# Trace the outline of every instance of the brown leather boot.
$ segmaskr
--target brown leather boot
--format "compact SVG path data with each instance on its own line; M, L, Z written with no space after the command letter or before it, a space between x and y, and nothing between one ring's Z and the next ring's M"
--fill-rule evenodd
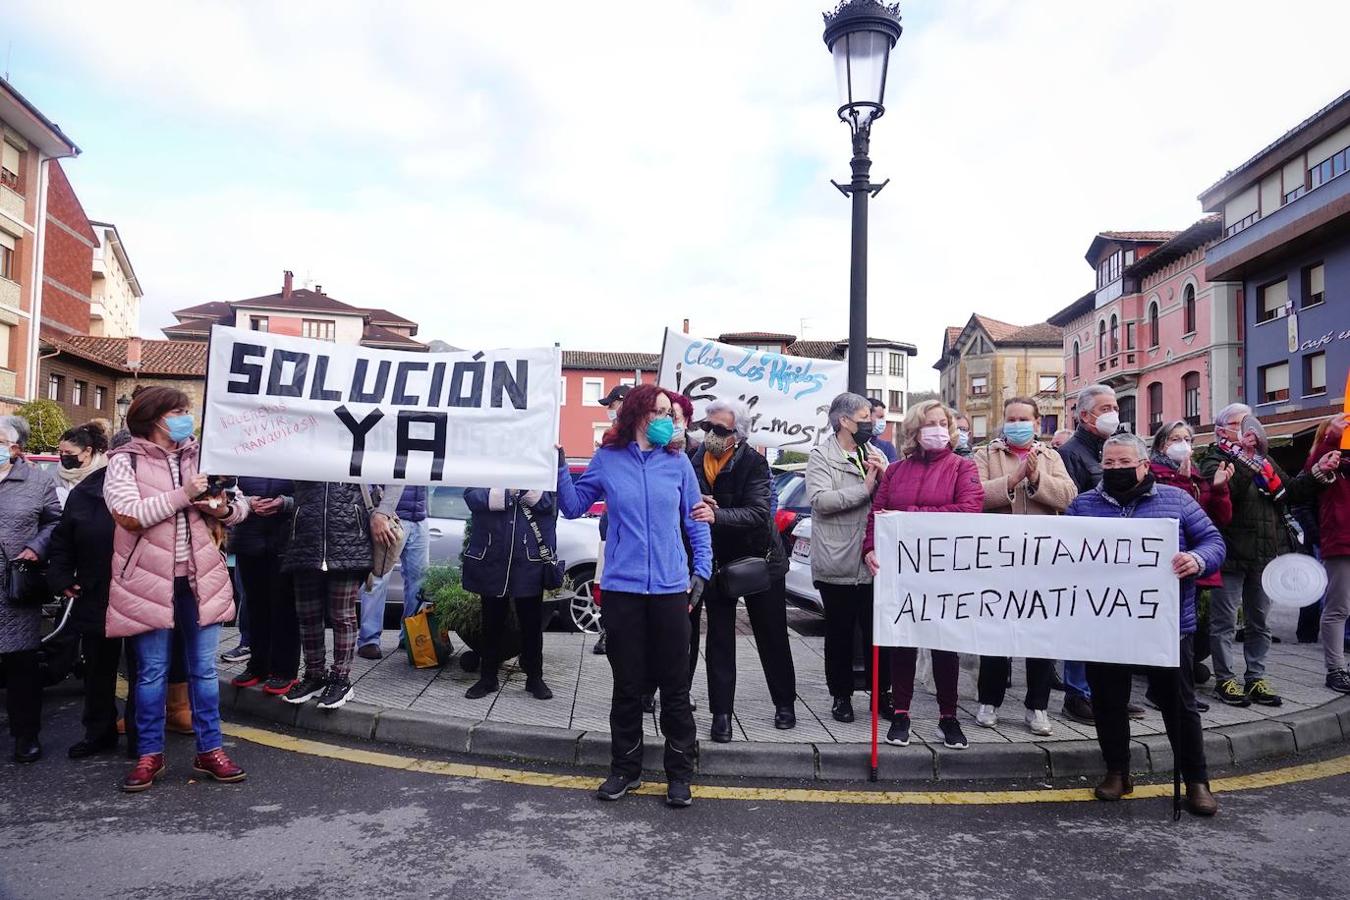
M163 753L140 756L135 766L125 778L121 786L122 790L128 792L139 792L149 789L166 768Z
M196 773L208 776L219 782L232 783L242 781L246 778L246 773L237 765L231 761L221 748L203 753L198 753L194 759L193 768Z
M1133 791L1133 782L1129 775L1125 773L1108 771L1101 783L1094 790L1094 794L1097 799L1104 801L1118 801Z
M1185 806L1190 813L1197 816L1211 817L1217 814L1218 804L1207 783L1199 782L1194 782L1186 784L1186 791Z
M169 683L168 689L165 727L167 731L180 734L193 734L192 715L187 682L181 683Z

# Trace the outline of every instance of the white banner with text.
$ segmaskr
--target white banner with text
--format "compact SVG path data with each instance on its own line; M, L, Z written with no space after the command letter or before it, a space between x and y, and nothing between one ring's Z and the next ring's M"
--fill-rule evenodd
M252 475L311 481L432 484L474 487L552 490L556 487L561 352L556 348L428 353L384 350L214 325L211 333L202 438L202 471L222 475Z
M715 399L741 399L749 405L752 415L749 442L756 446L807 452L829 434L827 411L834 397L847 390L847 361L818 359L786 355L772 350L732 345L699 338L666 329L657 383L682 393L694 403L695 421L701 420L708 404Z
M1179 582L1170 568L1178 547L1178 525L1175 519L1136 519L955 513L888 512L876 515L875 547L880 567L875 583L874 632L877 645L933 648L981 655L1076 660L1173 667L1179 664Z

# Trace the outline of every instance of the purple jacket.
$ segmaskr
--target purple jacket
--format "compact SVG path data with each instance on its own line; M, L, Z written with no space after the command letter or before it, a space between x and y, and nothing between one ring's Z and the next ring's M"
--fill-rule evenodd
M872 500L872 514L868 518L862 550L863 555L874 549L875 513L894 510L917 512L956 512L979 513L983 510L984 492L976 463L947 449L938 451L919 451L907 458L891 464L884 473Z
M1222 536L1201 507L1189 493L1178 488L1155 484L1149 492L1123 507L1099 486L1078 496L1070 505L1066 514L1081 516L1135 518L1174 518L1179 522L1178 545L1180 552L1192 552L1204 562L1200 577L1219 571L1226 554L1226 549ZM1180 631L1182 635L1193 634L1196 629L1195 578L1188 578L1181 581Z

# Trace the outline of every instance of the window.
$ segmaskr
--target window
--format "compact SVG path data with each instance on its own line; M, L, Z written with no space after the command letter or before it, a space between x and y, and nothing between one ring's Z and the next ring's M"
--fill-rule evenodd
M598 405L605 394L604 383L603 378L583 378L582 401L583 405Z
M75 380L73 385L71 405L76 406L83 406L85 403L85 399L87 391L87 382L80 380Z
M1136 422L1136 397L1132 395L1118 398L1119 412L1122 426L1128 431L1133 433L1137 431Z
M1287 400L1289 396L1289 362L1283 362L1264 366L1259 368L1257 390L1259 403L1269 403Z
M1038 375L1038 392L1044 393L1049 392L1056 392L1059 387L1059 380L1058 376L1052 374L1050 375Z
M1193 285L1187 284L1183 292L1183 308L1184 334L1189 335L1194 334L1197 330L1196 301L1195 289Z
M1327 392L1326 371L1326 355L1324 351L1303 356L1303 396L1310 396L1323 394Z
M100 386L96 386L94 390L94 410L103 410L106 408L107 388Z
M1149 343L1149 349L1157 349L1160 344L1159 311L1159 307L1157 302L1153 302L1149 304L1148 317Z
M1302 307L1306 308L1323 303L1325 299L1324 265L1321 261L1304 268L1302 274Z
M1127 322L1125 326L1125 350L1134 350L1135 346L1136 322Z
M1044 435L1053 435L1058 429L1058 414L1048 414L1041 417L1041 433Z
M1163 388L1161 382L1153 382L1148 386L1149 426L1149 434L1154 432L1163 425Z
M335 322L331 320L324 320L302 319L302 336L308 338L329 341L335 340Z
M265 316L251 316L249 326L251 331L269 332L269 317Z
M900 391L889 391L889 396L888 411L897 413L903 411L902 395Z
M48 379L47 392L47 398L51 400L60 401L63 399L64 389L64 377L57 374L50 374Z
M1184 398L1184 417L1186 422L1193 429L1200 425L1200 377L1198 372L1191 371L1185 374L1182 379Z
M13 277L13 266L14 250L10 247L5 245L4 237L0 235L0 278L4 278L10 280L15 280Z
M866 390L866 396L869 400L873 399L884 402L883 393L881 389L876 389L870 388Z
M889 354L889 375L896 377L903 376L903 358L902 354L893 352Z
M593 426L593 439L595 447L601 446L604 436L611 426L609 423L595 423Z
M867 370L868 375L882 375L882 352L878 351L868 351L867 357L868 361Z
M0 141L0 184L18 192L19 188L18 176L20 167L21 153L18 148L7 142Z
M428 499L428 515L435 518L443 518L467 521L471 514L464 497L464 488L459 487L437 486L431 489Z
M979 440L986 438L988 426L987 417L983 415L975 415L970 417L971 433L972 439Z
M1072 345L1072 373L1075 379L1081 377L1080 348L1079 342L1075 340Z
M1113 313L1110 320L1110 354L1114 355L1118 353L1120 348L1119 339L1119 321L1115 313Z
M970 387L969 394L977 396L988 395L988 380L987 376L981 375L972 375L970 378Z
M1098 336L1098 358L1103 359L1106 355L1106 331L1107 327L1104 319L1099 323Z
M619 378L619 384L629 386L631 387L636 385L635 379L630 377L628 378Z
M1344 173L1350 161L1350 147L1346 147L1315 166L1310 167L1309 172L1311 188L1315 188Z
M567 395L567 380L566 376L561 376L559 386L560 405L566 405Z
M1275 282L1258 287L1257 319L1258 323L1269 321L1285 315L1288 296L1287 279L1281 279Z
M6 369L11 368L9 364L11 331L11 326L0 321L0 369Z

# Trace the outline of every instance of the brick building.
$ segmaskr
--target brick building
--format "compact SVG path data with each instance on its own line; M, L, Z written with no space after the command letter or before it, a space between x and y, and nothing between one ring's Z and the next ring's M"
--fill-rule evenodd
M64 379L61 406L74 425L95 418L108 418L118 427L134 389L139 385L170 386L184 391L191 398L195 412L200 417L203 402L207 344L201 341L154 340L78 335L61 339L44 365L53 376Z
M604 433L610 426L605 409L599 406L599 401L613 388L622 384L655 383L659 354L641 353L564 350L562 366L560 425L560 441L567 456L574 458L588 458L592 456Z

